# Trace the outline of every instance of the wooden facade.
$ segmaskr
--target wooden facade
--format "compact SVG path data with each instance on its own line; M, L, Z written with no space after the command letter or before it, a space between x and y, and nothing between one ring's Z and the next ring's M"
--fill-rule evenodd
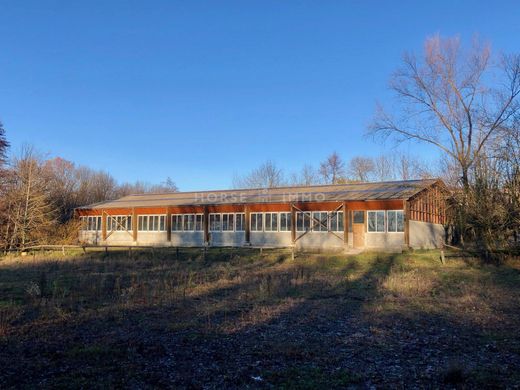
M254 201L238 203L190 204L177 204L154 206L146 198L146 205L136 204L131 207L117 207L130 203L117 201L76 209L77 217L101 216L101 239L105 244L114 231L108 231L107 220L112 216L132 217L130 227L118 230L127 232L134 244L141 240L141 232L138 228L138 216L150 216L157 215L164 216L165 236L166 242L172 242L172 235L177 232L172 232L172 216L176 214L203 214L201 235L204 245L211 245L213 232L210 231L209 214L244 213L243 242L246 246L252 242L252 237L251 224L251 213L290 213L291 217L290 240L293 245L310 231L297 232L296 228L297 214L304 212L328 212L329 218L339 211L343 212L343 231L335 231L327 226L332 225L328 218L326 233L343 243L344 246L352 246L365 239L359 236L368 232L368 211L385 211L385 230L380 234L396 234L386 228L387 214L392 211L402 211L404 226L404 230L399 231L402 235L402 244L407 247L410 242L410 220L442 225L446 223L446 199L448 192L441 181L430 181L427 185L420 187L408 196L400 198L393 194L391 199L384 199L390 193L381 191L381 195L377 192L372 193L373 199L339 200L336 191L331 193L334 200L309 201L263 202ZM363 212L364 219L362 224L352 222L354 212ZM311 224L324 225L311 215ZM350 195L347 190L346 197Z
M407 217L411 220L445 225L447 222L446 218L447 198L449 194L443 183L439 182L411 197L407 202Z

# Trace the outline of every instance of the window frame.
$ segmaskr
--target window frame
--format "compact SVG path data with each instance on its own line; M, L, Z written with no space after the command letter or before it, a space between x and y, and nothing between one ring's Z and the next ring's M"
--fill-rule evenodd
M208 231L211 232L222 232L222 214L220 213L210 213L209 216ZM215 218L218 217L218 222L219 228L218 230L214 229L213 228L213 223L212 218Z
M278 231L281 232L288 232L292 231L292 213L290 212L280 212L279 215L279 221ZM282 215L286 216L285 217L285 221L284 228L282 228Z
M265 212L264 215L263 219L264 229L265 232L278 232L279 230L279 213L275 212ZM269 215L269 229L268 226L268 217ZM276 225L274 226L274 230L272 225ZM273 224L273 221L275 221L275 223Z
M366 228L367 233L387 233L386 229L387 225L386 220L386 211L384 210L367 210L367 217L366 215L367 223L367 230ZM375 226L376 230L371 232L370 227L370 214L375 214L376 217L375 222ZM381 212L383 215L383 230L378 230L378 223L379 219L378 216Z
M307 211L303 212L298 211L297 213L296 211L296 222L295 220L296 225L295 227L297 232L303 232L312 231L312 213L311 211ZM304 216L303 217L303 221L302 226L303 224L303 230L300 230L298 224L300 215ZM305 223L306 219L310 223L307 229L306 228ZM305 218L305 216L308 216L308 218Z
M204 231L204 214L198 213L199 214L195 214L195 221L194 230L195 232L199 232ZM199 220L200 218L200 222ZM200 225L200 229L199 227Z
M195 221L196 219L195 215L197 214L188 213L190 214L182 214L182 231L187 232L191 232L195 231ZM190 221L191 218L191 223Z
M166 214L141 214L137 216L137 232L166 232ZM157 225L155 229L155 223L155 219L157 219ZM144 221L146 221L146 225L145 227Z
M330 228L329 219L330 221L329 214L329 213L325 211L312 211L311 218L311 228L312 232L321 233L325 233L329 232ZM325 213L326 216L326 220L323 226L322 223L322 218ZM319 214L319 217L316 217L315 214ZM316 222L316 220L320 220L320 223Z
M235 213L235 232L245 232L245 213ZM239 222L240 219L240 225L238 222ZM240 226L240 228L239 229L239 224Z
M388 233L404 233L405 227L405 221L404 210L400 209L402 210L387 210L386 213L386 228ZM389 213L394 213L395 215L395 224L396 230L391 230L389 229L390 225L389 220ZM402 230L397 230L398 226L398 221L397 217L398 213L402 215Z
M264 230L264 213L258 212L254 212L256 213L250 213L250 232L263 232ZM258 229L258 217L259 215L261 219L260 224L261 224L260 229ZM255 221L255 225L253 229L253 220Z
M182 232L183 230L183 214L171 214L171 224L170 228L171 232ZM180 226L180 228L181 229L177 229L178 226ZM179 219L180 221L180 225L179 224Z
M330 231L335 232L343 232L345 231L344 220L344 211L339 210L339 211L329 213L329 223ZM341 224L343 228L343 229L339 230L339 225ZM332 226L334 221L335 217L335 221L334 225L336 226Z
M117 232L132 231L132 215L107 215L106 218L106 228L107 232ZM121 228L119 225L122 224L123 218L125 218L126 228L126 230ZM111 227L115 227L114 229Z
M234 232L235 230L235 214L233 213L222 213L221 216L221 231L224 232ZM226 229L224 229L224 225L226 225ZM226 222L223 221L226 220Z

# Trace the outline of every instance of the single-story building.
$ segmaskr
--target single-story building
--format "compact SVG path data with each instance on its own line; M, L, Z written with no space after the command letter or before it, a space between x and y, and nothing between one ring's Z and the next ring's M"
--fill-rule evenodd
M228 190L128 195L119 199L77 208L76 213L82 222L80 241L90 244L105 245L196 246L249 246L315 248L349 248L374 249L431 248L438 247L444 242L446 217L446 188L442 181L432 179L383 182L287 187L260 189Z

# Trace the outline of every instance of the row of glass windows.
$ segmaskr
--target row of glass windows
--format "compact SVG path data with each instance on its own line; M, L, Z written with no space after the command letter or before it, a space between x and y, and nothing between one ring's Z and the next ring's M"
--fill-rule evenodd
M316 212L296 212L296 231L300 232L311 231L343 231L344 227L343 216L343 212L331 212L320 211ZM286 212L280 213L251 213L251 231L255 232L262 231L270 232L273 231L290 231L292 227L291 213Z
M403 210L391 210L389 211L380 210L376 211L367 211L367 232L404 232L404 214ZM386 213L386 219L384 218Z
M319 232L336 231L344 231L344 225L343 212L313 211L315 212L296 212L296 231L300 232L311 231ZM378 211L367 211L367 232L404 232L404 212L400 210ZM291 212L250 213L250 227L252 232L264 232L290 231L292 226ZM245 230L245 213L224 213L222 214L209 214L209 230L214 232L223 231L235 231L239 232ZM204 214L176 214L172 216L171 231L203 231ZM138 231L166 231L166 215L138 215ZM132 216L107 216L107 231L115 231L132 230ZM101 231L101 216L80 217L83 230L92 231ZM353 218L355 223L363 223L365 213L361 211L354 211Z
M82 229L82 230L91 231L97 231L101 230L101 216L84 216L80 218Z

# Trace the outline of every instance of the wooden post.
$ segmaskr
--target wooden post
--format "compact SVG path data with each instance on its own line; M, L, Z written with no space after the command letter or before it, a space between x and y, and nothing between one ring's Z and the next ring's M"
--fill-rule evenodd
M204 206L204 208L203 215L204 213L203 220L204 240L204 245L209 245L209 214L207 206Z
M293 245L295 244L296 240L296 211L294 207L294 204L291 204L291 237Z
M344 246L347 247L348 247L348 212L347 203L345 202L343 202L343 218L344 238Z
M410 209L408 202L408 201L404 200L403 203L403 207L404 213L403 211L404 221L404 242L406 247L408 248L410 247L409 232Z
M132 232L134 244L138 239L138 217L135 208L132 208Z
M244 210L245 218L244 216L245 229L245 233L244 240L246 245L249 245L250 243L250 207L247 205L244 206Z
M172 238L171 232L172 234L171 223L172 217L170 208L167 208L166 219L165 223L165 227L167 234L167 241L170 242L171 242L171 236Z
M102 240L105 241L106 241L107 237L107 215L105 215L105 211L103 210L102 209L101 218L101 222L102 236Z

